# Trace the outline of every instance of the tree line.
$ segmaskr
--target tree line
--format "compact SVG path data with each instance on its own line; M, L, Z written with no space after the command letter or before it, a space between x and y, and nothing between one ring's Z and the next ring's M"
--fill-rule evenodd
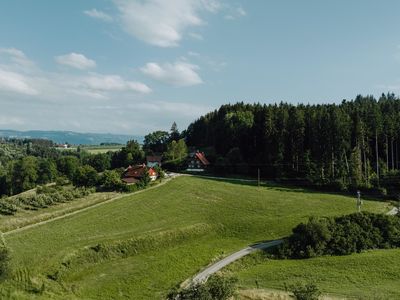
M259 168L263 176L270 178L300 178L319 185L334 184L342 188L350 187L376 187L388 185L393 179L398 181L398 171L400 166L399 153L400 123L400 99L390 92L376 100L373 96L358 96L352 101L343 100L340 104L302 104L294 105L286 103L274 104L250 104L240 103L223 105L218 109L203 116L192 123L184 133L188 146L204 149L209 158L213 162L215 171L255 174Z

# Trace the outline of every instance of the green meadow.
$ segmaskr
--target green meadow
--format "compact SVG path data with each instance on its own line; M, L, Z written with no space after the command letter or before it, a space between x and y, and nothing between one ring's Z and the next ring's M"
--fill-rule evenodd
M162 299L171 287L194 275L205 266L216 260L255 242L281 238L290 234L292 227L312 216L329 216L355 212L355 201L352 197L267 185L257 186L247 183L181 176L157 188L131 195L77 214L22 231L6 235L6 240L12 252L13 277L2 284L0 292L3 298L26 299ZM364 210L384 213L388 208L386 203L375 201L364 201ZM238 272L242 285L252 285L252 275ZM277 280L269 286L281 288L283 280ZM321 271L329 273L331 269L320 264ZM307 262L297 262L300 271Z
M390 249L388 250L377 250L345 256L338 256L332 257L328 256L310 259L298 260L279 260L267 259L260 253L252 255L232 264L224 271L238 277L240 289L278 289L283 290L285 285L293 285L312 282L325 294L354 299L400 299L400 291L397 286L400 281L400 249Z

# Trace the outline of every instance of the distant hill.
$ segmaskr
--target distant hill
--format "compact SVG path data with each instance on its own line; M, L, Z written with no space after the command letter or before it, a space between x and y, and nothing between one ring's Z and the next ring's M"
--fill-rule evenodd
M77 145L98 145L102 143L113 143L124 144L128 141L134 139L141 143L143 140L143 136L128 135L124 135L104 133L80 133L69 131L44 131L36 130L28 131L6 130L0 130L0 137L17 138L23 139L26 138L35 138L46 139L51 140L56 143L66 143Z

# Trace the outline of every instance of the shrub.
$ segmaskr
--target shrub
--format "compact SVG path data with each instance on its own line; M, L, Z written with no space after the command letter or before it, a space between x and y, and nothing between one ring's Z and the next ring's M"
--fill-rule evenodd
M64 186L68 184L69 184L69 179L65 176L60 176L56 178L56 186Z
M237 279L232 277L225 277L218 275L212 275L207 282L200 284L201 283L192 285L185 289L180 290L175 287L171 290L167 296L167 299L172 300L224 300L229 299L234 296L236 291L236 287Z
M115 170L106 170L103 174L101 180L102 187L106 190L111 191L118 191L123 190L124 186L123 187L124 183L121 180L121 175Z
M280 257L303 258L308 258L323 255L345 255L369 249L400 247L400 217L369 213L356 213L348 215L334 218L321 218L323 219L310 218L307 224L302 223L295 227L291 236L282 245L277 248L276 253Z
M212 275L208 280L206 284L206 286L213 299L228 299L234 295L236 290L237 278L231 277L224 277L216 275Z
M316 285L312 283L303 284L301 283L297 283L296 285L292 285L288 287L286 287L286 290L288 290L293 293L293 295L294 299L299 300L318 300L321 295L321 293Z
M17 211L17 205L16 205L9 200L3 199L1 199L0 202L0 214L5 215L14 215Z
M39 194L50 194L55 192L58 190L55 187L51 186L38 186L36 189L36 193Z
M289 238L286 244L281 249L281 255L284 256L300 258L308 258L323 255L326 251L326 247L328 243L332 238L331 225L331 219L324 219L310 218L307 224L302 223L295 227L292 234Z

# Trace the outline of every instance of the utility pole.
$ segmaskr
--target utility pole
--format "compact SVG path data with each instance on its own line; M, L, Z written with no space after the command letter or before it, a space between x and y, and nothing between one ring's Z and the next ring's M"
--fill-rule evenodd
M380 181L379 177L380 179L379 168L379 154L378 141L378 137L377 130L375 130L375 144L376 160L376 172L377 176L378 186L380 186Z
M358 189L357 194L357 211L360 212L361 212L362 201L361 198L361 193Z

